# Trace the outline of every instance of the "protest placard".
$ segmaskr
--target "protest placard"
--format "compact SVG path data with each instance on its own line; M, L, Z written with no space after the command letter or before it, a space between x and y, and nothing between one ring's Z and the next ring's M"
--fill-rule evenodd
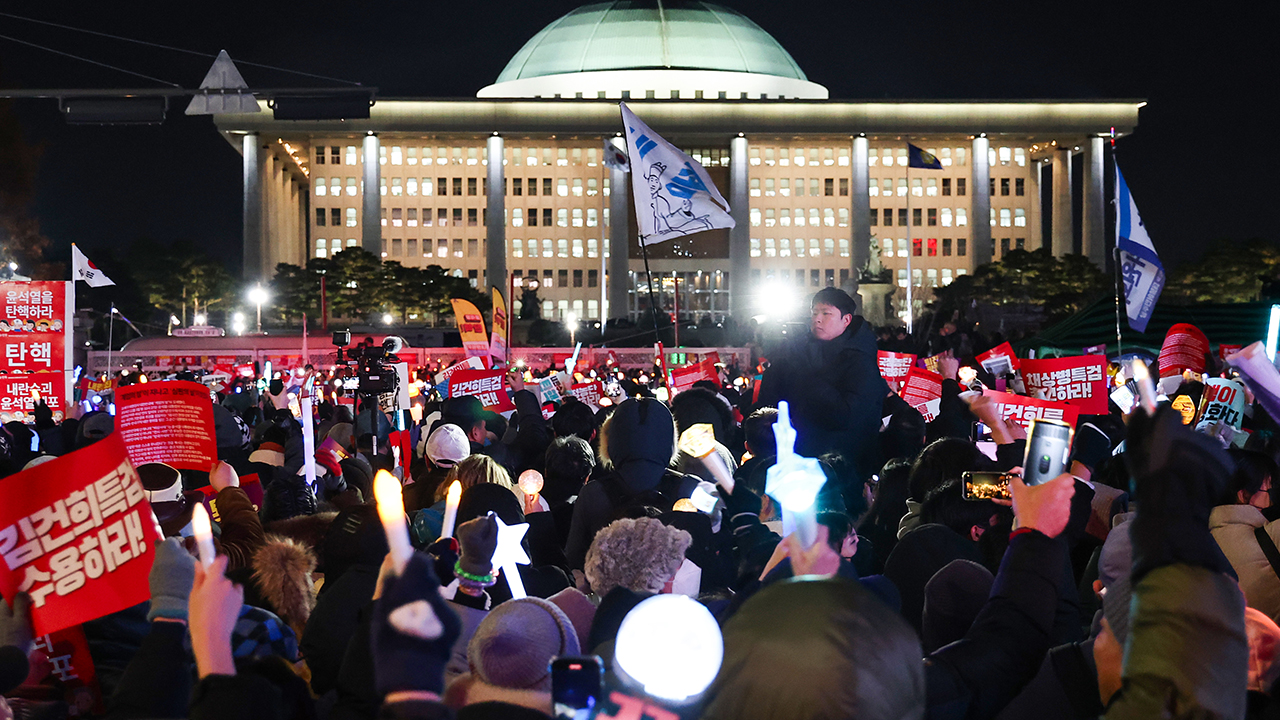
M1242 427L1247 399L1244 384L1238 381L1219 378L1209 378L1204 380L1204 391L1202 396L1196 423L1196 429L1200 430L1215 422L1222 422L1230 425L1239 431Z
M0 376L0 421L30 421L31 415L39 400L43 400L59 417L66 404L64 374L61 370L28 374Z
M436 385L446 384L451 375L459 370L470 369L480 370L485 368L483 361L479 356L472 356L460 362L450 366L436 373L434 379Z
M1035 419L1046 419L1064 422L1074 427L1080 412L1078 407L1059 402L1050 401L987 389L983 392L984 396L991 398L996 405L1004 419L1013 421L1029 429L1031 421Z
M1042 391L1044 399L1075 405L1085 414L1106 414L1108 405L1106 369L1107 359L1100 354L1071 357L1034 360L1028 359L1021 360L1020 369L1028 394L1034 395Z
M892 389L897 389L905 379L910 368L915 364L917 356L913 354L884 351L878 351L877 360L880 373ZM933 368L929 369L936 372Z
M941 353L940 354L924 358L920 362L924 368L932 372L939 373L941 372L941 359L946 355Z
M450 301L466 355L472 357L489 356L489 338L484 321L483 316L472 302L461 299L455 298Z
M1004 342L988 351L978 354L975 358L983 368L996 377L1011 374L1019 365L1019 361L1008 342Z
M490 366L498 367L506 364L508 355L507 341L508 325L508 319L506 309L506 301L501 291L496 287L492 287L492 330L489 350Z
M570 390L573 396L583 403L590 405L594 407L598 407L601 398L605 397L604 384L598 381L587 383L581 383L573 385Z
M69 717L97 716L105 712L100 687L96 677L96 671L83 628L76 625L34 638L28 657L30 671L26 679L14 695L27 698L57 698L69 704Z
M264 492L258 473L249 473L239 478L239 487L243 491L255 508L263 508ZM197 489L203 494L202 500L211 519L216 522L222 522L216 506L216 496L218 491L209 485ZM345 460L345 453L339 458Z
M136 465L161 461L179 469L207 471L217 458L216 443L210 391L200 383L181 381L167 381L132 385L116 389L117 414L116 424L131 459Z
M1185 370L1203 373L1205 369L1205 356L1209 351L1209 344L1205 335L1196 326L1185 323L1178 323L1170 327L1163 342L1158 359L1160 377L1180 374Z
M705 360L676 368L671 371L673 389L677 393L690 389L697 382L705 380L715 383L718 387L720 383L719 376L713 361Z
M36 380L29 380L46 400L53 413L55 421L61 421L72 390L70 369L72 334L68 325L75 299L70 283L59 281L0 281L0 375L22 375L32 373L51 373ZM34 404L29 387L20 387L6 382L7 387L0 387L0 422L15 421L34 422L28 406Z
M909 405L918 410L928 402L940 399L943 379L941 375L922 368L911 367L905 377L900 395Z
M570 389L571 381L567 373L558 372L538 380L538 393L542 403L548 403L559 402L571 394Z
M454 372L449 379L449 394L451 398L463 395L469 395L477 397L486 410L500 413L514 410L515 406L505 389L504 370L480 370L464 369Z
M0 591L10 602L19 591L31 595L33 624L36 635L44 635L133 606L149 598L148 574L152 563L151 544L161 535L140 481L129 460L121 434L117 432L85 448L0 480Z

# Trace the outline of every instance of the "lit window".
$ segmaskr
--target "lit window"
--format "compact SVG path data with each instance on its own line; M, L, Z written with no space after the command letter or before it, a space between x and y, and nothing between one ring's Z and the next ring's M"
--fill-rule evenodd
M357 148L353 145L347 145L345 151L345 164L351 166L358 164L358 159Z
M598 257L598 240L594 238L587 239L587 258L594 258Z
M562 208L557 210L557 225L560 227L569 227L568 218L568 209Z
M777 254L775 242L774 238L765 238L765 257L775 257Z
M479 149L475 147L471 147L467 149L467 165L473 166L478 164L479 156Z
M769 147L764 149L764 164L767 166L775 166L775 148Z
M833 153L833 148L823 148L823 165L829 166L834 164Z
M542 158L544 166L553 166L553 161L552 157L553 155L553 148L542 148Z
M595 178L587 178L587 196L595 196L598 194L597 181Z
M956 208L956 221L955 223L957 227L966 226L967 224L967 210L964 208Z
M929 238L927 241L927 255L931 257L937 256L938 248L938 240L935 238Z
M586 223L588 227L596 227L598 223L598 214L596 208L587 208Z
M759 238L750 238L750 257L761 257L760 241Z
M387 190L386 178L380 178L380 196L386 196Z
M952 165L952 148L942 148L939 155L940 163L943 167L948 167Z
M406 179L406 194L412 197L417 195L418 187L418 182L417 178L411 177Z
M912 196L919 197L923 197L922 184L922 180L919 178L913 178L911 181L911 192Z
M388 148L385 146L379 146L379 165L385 165L387 161L387 154Z
M941 227L952 227L952 210L949 208L941 208Z
M918 268L912 268L912 286L918 287L922 285L923 275L922 269Z
M1014 148L1014 159L1017 165L1025 167L1026 163L1026 153L1025 148Z
M809 208L809 226L814 227L819 226L820 222L819 217L819 208Z
M571 153L572 161L573 166L580 166L582 163L582 148L573 148Z
M403 151L401 146L393 146L391 149L391 165L399 165L403 164ZM392 254L398 254L397 252Z
M849 166L849 148L839 148L837 158L837 166Z
M750 196L755 197L760 197L761 193L760 178L750 178Z
M403 212L401 208L392 209L392 227L403 227Z
M583 227L583 210L578 208L572 209L572 227Z
M575 258L582 258L584 252L582 239L572 239L572 256Z
M938 195L938 184L936 178L931 178L927 180L926 196L933 197Z
M402 178L393 178L392 183L392 196L398 197L403 195Z
M845 238L841 238L839 241L840 257L846 258L850 257L850 244L849 240Z
M775 209L770 208L765 210L765 221L764 223L765 227L772 227L776 225Z
M552 241L551 239L543 239L542 243L543 249L543 258L550 258L554 256Z
M1014 210L1014 226L1019 227L1025 227L1027 223L1026 220L1026 213L1024 209L1019 208Z
M750 222L753 227L757 227L761 225L761 212L759 208L750 208Z
M583 184L581 178L575 178L572 185L574 197L583 197Z
M781 238L779 241L779 251L778 253L779 257L791 257L790 239L786 238ZM802 245L804 240L797 240Z
M926 270L926 278L928 286L932 287L936 287L938 283L938 273L937 269L930 268Z
M438 147L436 154L437 157L436 164L442 166L448 164L448 149L444 147Z
M557 194L561 197L567 197L569 193L568 188L568 183L567 179L562 178L558 180L557 187Z
M415 147L408 147L406 150L406 163L409 165L417 165L418 159L418 149Z
M772 197L776 195L775 188L775 180L772 178L765 178L765 196Z
M880 242L881 250L882 257L893 257L893 243L892 239L886 238L881 238Z
M519 208L513 208L511 211L511 225L514 227L522 227L524 223L523 214L523 209Z
M778 189L778 195L785 197L790 196L790 178L783 178L779 180ZM802 184L798 183L798 192L802 192L803 188Z
M879 182L877 178L870 178L868 182L868 190L869 196L874 197L879 196Z
M453 239L452 243L453 249L453 256L456 258L463 258L463 247L461 239Z
M1011 161L1011 148L1007 147L999 147L999 160L1001 165L1008 165Z
M327 187L324 178L316 178L315 183L314 194L317 196L325 196L327 193Z
M869 167L876 167L879 160L879 150L876 148L870 148L868 151L868 163ZM890 153L886 153L885 158L885 166L892 166L892 157Z
M952 282L953 278L953 273L951 268L943 268L941 271L941 284L944 286L948 285Z
M830 208L823 208L823 224L828 227L835 227L835 216L834 209Z
M749 148L749 164L753 166L758 166L761 162L760 152L759 148L751 147L753 148Z
M568 166L567 148L559 148L557 151L557 166Z
M820 188L820 179L816 178L809 178L809 196L818 196L820 193L819 186ZM829 195L834 195L834 191L827 193ZM830 183L833 181L829 180L826 182Z
M590 167L595 167L598 165L597 152L596 148L592 147L587 149L587 165Z
M356 227L358 218L356 208L346 208L345 211L346 222L345 223L347 227Z
M898 257L902 257L904 258L908 256L907 241L905 238L897 238L897 249Z
M966 149L962 147L958 147L955 151L956 164L960 166L964 166L967 164L966 153Z
M794 163L797 167L801 167L805 165L805 157L803 149L798 148L794 150Z
M905 148L899 148L897 151L897 162L898 166L903 167L907 167L908 164L907 151Z
M900 197L905 197L907 194L907 178L898 178L897 195Z
M528 148L528 155L526 159L526 166L537 166L537 148Z
M997 208L990 208L990 225L995 228L997 221L996 219L997 215Z
M326 239L316 239L315 256L319 258L327 257L326 243Z
M906 269L898 269L898 285L903 288L907 287L907 273Z
M838 208L838 227L848 227L849 223L849 208Z
M783 227L791 227L791 215L787 210L783 209L780 214L779 225Z
M833 256L835 251L835 246L833 238L824 238L822 247L824 256ZM812 239L810 244L811 246L811 254L816 256L817 244L818 243L817 239Z
M417 227L418 212L416 208L408 208L407 213L406 222L409 227Z

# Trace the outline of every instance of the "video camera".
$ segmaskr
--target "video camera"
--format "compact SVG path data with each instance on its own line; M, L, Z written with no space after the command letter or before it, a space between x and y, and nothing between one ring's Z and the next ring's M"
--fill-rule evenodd
M388 393L395 393L398 389L398 377L387 356L393 356L404 347L404 340L393 335L385 338L381 345L358 345L354 348L346 349L351 340L350 330L333 332L333 344L338 347L338 362L354 365L358 381L354 389L358 394L375 396ZM342 358L345 350L346 359Z

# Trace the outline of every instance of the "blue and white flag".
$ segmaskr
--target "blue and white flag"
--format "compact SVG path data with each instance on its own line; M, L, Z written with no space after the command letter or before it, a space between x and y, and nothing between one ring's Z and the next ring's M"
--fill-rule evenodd
M1119 252L1129 326L1140 333L1145 331L1165 282L1165 272L1150 238L1140 218L1137 207L1117 164L1116 168L1115 201L1117 210L1116 241Z
M620 105L625 130L637 219L642 245L654 244L677 237L717 228L732 228L736 225L730 214L729 206L701 165L657 134L635 116L624 103Z

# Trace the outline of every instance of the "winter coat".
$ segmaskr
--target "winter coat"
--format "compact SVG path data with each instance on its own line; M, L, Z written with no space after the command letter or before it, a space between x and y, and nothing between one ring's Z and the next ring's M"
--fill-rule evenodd
M806 335L789 344L773 360L762 381L758 403L763 406L775 406L782 400L789 402L791 421L797 432L796 451L802 455L815 457L828 452L838 452L849 458L863 478L875 472L880 453L878 436L883 400L888 393L888 386L879 373L875 337L869 324L861 316L856 316L843 334L828 342Z
M1244 593L1247 605L1263 612L1274 620L1280 617L1280 578L1267 560L1255 534L1257 528L1264 527L1274 543L1280 546L1280 521L1267 522L1261 510L1251 505L1222 505L1212 509L1210 516L1210 532L1238 575L1240 587Z
M323 695L336 686L348 643L359 623L360 612L371 600L376 584L379 568L375 565L355 564L334 581L326 584L326 589L319 597L312 611L300 640L299 646L311 672L311 686L316 695Z
M1098 717L1103 711L1099 690L1097 671L1093 656L1093 639L1078 643L1072 643L1055 647L1047 654L1036 675L1010 703L996 716L996 720L1087 720Z

